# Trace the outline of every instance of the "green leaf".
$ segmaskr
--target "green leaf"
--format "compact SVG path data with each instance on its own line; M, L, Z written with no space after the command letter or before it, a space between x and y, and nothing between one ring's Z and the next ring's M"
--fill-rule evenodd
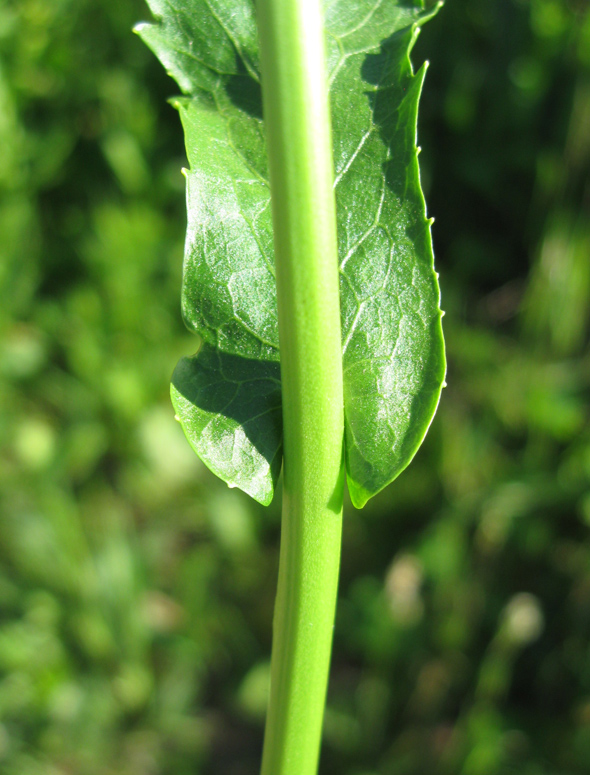
M218 349L205 344L196 358L182 358L174 372L172 383L172 397L178 415L190 430L189 441L199 456L206 461L211 470L231 486L237 486L266 505L273 499L273 484L280 473L282 448L281 437L281 401L279 364L248 359L223 353Z
M186 323L204 342L197 356L180 361L172 380L172 399L188 439L203 461L228 484L240 487L262 503L269 503L281 468L281 428L279 358L270 201L258 68L258 53L254 6L250 0L149 0L158 24L141 24L137 30L188 96L176 101L184 127L190 170L187 174L188 223L185 256L182 307ZM434 272L430 227L420 186L416 144L417 109L425 68L413 75L409 55L420 25L433 16L415 0L332 1L326 3L326 39L331 97L341 285L345 420L345 453L348 484L353 503L359 508L407 467L425 435L437 406L446 371L437 278Z

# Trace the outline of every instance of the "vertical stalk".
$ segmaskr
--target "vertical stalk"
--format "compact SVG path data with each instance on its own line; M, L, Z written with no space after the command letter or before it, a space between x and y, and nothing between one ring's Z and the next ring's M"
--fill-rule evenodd
M258 0L257 9L261 54L263 102L270 170L275 248L284 427L284 491L279 575L274 624L270 699L263 752L262 775L314 775L317 766L328 675L339 569L343 490L343 403L341 341L331 134L320 0Z

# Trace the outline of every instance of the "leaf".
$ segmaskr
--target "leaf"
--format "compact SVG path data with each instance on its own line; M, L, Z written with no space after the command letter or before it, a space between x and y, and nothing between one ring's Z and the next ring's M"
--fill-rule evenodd
M248 0L148 0L158 24L142 24L137 29L187 96L176 101L184 127L190 170L187 174L188 223L185 256L182 307L186 324L201 337L204 346L194 358L181 360L172 378L172 398L187 437L205 463L231 485L239 486L262 503L270 503L281 464L281 423L278 338L270 202L258 68L258 52L254 5ZM348 484L353 504L359 507L394 479L408 465L420 445L436 409L446 373L438 285L434 271L430 227L420 186L416 144L417 109L425 68L413 75L409 55L420 25L433 16L416 0L331 0L325 3L326 39L332 110L341 289L345 419L345 454Z
M189 441L199 456L206 460L211 470L231 486L236 486L265 503L269 503L273 494L272 484L278 477L281 465L281 413L280 372L278 363L258 361L221 353L218 349L205 344L197 357L181 359L174 373L172 388L173 402L179 415L190 430Z
M340 266L346 429L345 451L348 483L352 501L358 508L393 479L408 465L421 443L436 409L445 375L445 367L438 285L434 272L430 229L420 185L416 143L417 109L425 68L414 77L408 56L419 29L414 24L425 21L429 15L389 2L378 3L372 16L357 9L346 18L340 18L343 2L330 5L326 22L329 45Z

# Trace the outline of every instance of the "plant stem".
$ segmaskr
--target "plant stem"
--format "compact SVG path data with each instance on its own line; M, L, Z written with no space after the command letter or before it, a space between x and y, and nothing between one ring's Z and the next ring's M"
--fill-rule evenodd
M336 229L330 120L320 0L258 0L257 8L260 42L264 115L268 147L273 214L284 426L284 491L279 576L274 623L270 697L261 775L313 775L317 768L328 674L339 570L344 474L343 465L343 390Z

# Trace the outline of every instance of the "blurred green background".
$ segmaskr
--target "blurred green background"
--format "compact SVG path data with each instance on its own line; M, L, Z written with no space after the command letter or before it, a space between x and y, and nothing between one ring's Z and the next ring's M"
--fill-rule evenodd
M184 216L183 141L177 114L166 102L176 87L130 28L149 15L141 0L0 0L0 774L12 775L255 775L259 766L278 555L280 498L266 510L215 480L193 455L172 416L168 380L178 357L192 353L196 342L182 327L179 308ZM590 359L587 348L590 299L590 24L587 0L449 0L438 18L426 26L414 50L414 61L431 60L420 117L421 162L442 285L449 359L448 387L424 447L402 477L360 512L346 508L340 593L321 775L571 775L590 772Z

